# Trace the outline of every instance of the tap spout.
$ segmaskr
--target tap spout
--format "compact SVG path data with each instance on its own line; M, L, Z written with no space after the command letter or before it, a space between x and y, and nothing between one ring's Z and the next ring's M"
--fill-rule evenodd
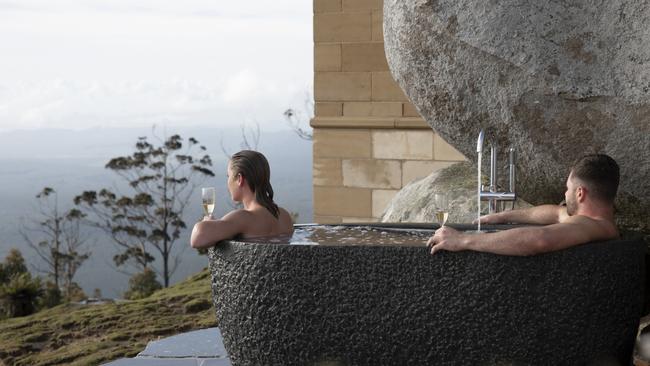
M481 130L478 137L477 144L477 153L481 153L483 151L484 137L484 130Z

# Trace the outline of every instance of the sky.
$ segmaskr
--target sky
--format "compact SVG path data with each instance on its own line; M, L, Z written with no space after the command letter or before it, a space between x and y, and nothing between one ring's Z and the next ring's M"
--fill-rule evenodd
M139 127L157 125L235 126L256 121L264 129L286 128L282 121L282 112L288 108L304 109L305 100L311 96L313 73L312 1L300 0L249 1L197 0L172 1L168 0L0 0L0 132L50 128L81 129L100 127Z

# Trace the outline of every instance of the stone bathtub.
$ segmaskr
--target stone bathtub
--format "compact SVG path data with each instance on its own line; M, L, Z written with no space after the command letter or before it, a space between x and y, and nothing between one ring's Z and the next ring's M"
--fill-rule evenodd
M233 365L329 365L580 365L584 364L629 365L642 309L642 285L645 245L642 241L615 241L595 243L532 257L512 257L473 252L444 252L431 256L421 239L428 236L433 225L409 225L416 234L415 242L400 245L380 244L351 245L347 243L304 245L226 241L209 250L213 297L220 329ZM369 225L358 230L403 233L404 225ZM297 226L297 230L328 231L328 226ZM451 225L462 230L470 226ZM504 226L490 226L486 229L500 229Z

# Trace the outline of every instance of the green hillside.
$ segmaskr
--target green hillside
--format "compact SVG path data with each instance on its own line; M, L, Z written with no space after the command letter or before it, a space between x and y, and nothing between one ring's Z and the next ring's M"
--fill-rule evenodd
M31 316L0 321L0 365L95 365L124 357L133 357L145 348L146 344L150 341L189 331L216 326L216 320L211 300L209 271L205 270L169 288L161 290L146 299L115 304L93 305L62 305L38 313Z

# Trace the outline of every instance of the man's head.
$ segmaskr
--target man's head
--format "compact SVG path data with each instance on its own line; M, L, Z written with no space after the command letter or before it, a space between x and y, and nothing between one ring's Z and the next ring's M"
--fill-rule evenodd
M581 157L572 167L567 182L567 191L565 195L567 206L567 211L569 215L575 214L580 203L587 198L609 205L613 205L619 183L619 166L612 158L607 155L601 154L592 154Z

